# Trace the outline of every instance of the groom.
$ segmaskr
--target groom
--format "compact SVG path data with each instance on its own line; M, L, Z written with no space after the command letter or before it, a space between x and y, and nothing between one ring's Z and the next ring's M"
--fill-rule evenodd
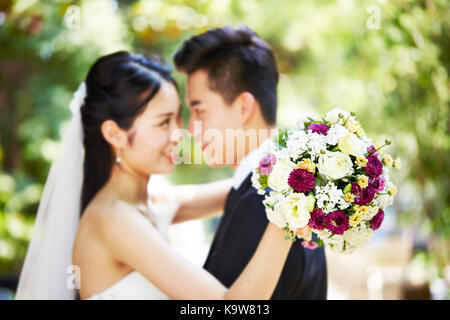
M207 258L204 267L227 287L233 283L248 263L256 249L268 222L263 204L264 196L257 194L257 190L252 187L251 171L258 163L257 154L258 148L275 128L277 103L277 87L279 75L275 58L271 48L254 32L246 27L242 26L237 28L227 27L213 29L189 39L175 55L174 60L177 69L187 75L186 99L191 111L189 129L202 147L206 161L212 168L229 164L234 169L233 186L226 200L224 211ZM273 295L271 299L326 299L327 291L327 274L324 247L315 250L305 249L301 245L299 240L292 247ZM261 137L258 132L269 132L267 137ZM196 129L198 125L202 126L200 135ZM251 137L251 133L256 133L256 140ZM233 143L237 140L245 144ZM208 131L216 134L209 136Z

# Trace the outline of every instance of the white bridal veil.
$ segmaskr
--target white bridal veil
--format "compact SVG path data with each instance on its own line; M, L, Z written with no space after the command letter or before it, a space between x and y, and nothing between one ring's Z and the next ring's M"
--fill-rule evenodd
M72 112L72 118L64 135L61 148L62 152L52 163L39 206L32 237L20 276L19 283L15 298L20 299L75 299L75 285L73 273L74 269L72 265L72 249L79 221L81 191L83 176L83 134L80 110L86 95L86 87L83 82L76 92L69 106Z

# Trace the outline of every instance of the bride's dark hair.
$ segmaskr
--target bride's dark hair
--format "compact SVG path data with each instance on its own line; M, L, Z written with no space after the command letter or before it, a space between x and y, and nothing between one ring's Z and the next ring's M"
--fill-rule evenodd
M171 70L157 55L150 58L123 51L100 57L94 64L89 71L85 81L86 87L86 97L81 109L81 116L84 135L83 140L85 153L84 160L84 166L83 183L81 195L81 216L90 201L109 179L115 159L113 149L105 139L101 131L101 126L104 121L110 119L115 121L119 127L125 130L129 129L137 117L144 112L146 106L159 90L163 81L171 82L177 87L175 81L170 75ZM133 144L133 134L128 137L128 144Z

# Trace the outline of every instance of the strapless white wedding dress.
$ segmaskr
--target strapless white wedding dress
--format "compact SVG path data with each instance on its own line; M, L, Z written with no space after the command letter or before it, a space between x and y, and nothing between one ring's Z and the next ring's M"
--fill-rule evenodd
M133 271L115 284L107 289L88 298L87 300L163 300L170 298L161 291L137 271Z
M110 287L103 291L92 295L86 300L162 300L169 299L169 297L161 291L142 275L137 271L133 271ZM148 211L147 213L143 213L152 223L158 230L164 238L168 241L168 229L174 216L169 213L171 210L168 212L161 212L158 214L152 214Z

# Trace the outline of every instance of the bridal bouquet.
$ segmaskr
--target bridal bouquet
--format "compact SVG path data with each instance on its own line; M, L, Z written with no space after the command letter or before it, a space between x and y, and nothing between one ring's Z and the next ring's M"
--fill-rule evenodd
M294 130L281 131L272 139L266 140L261 148L261 158L258 167L253 169L252 182L259 194L264 194L267 187L271 189L263 201L268 219L287 232L287 238L294 241L297 237L303 239L302 244L305 248L314 249L324 244L335 252L350 253L370 239L374 231L379 228L384 218L384 209L393 202L393 197L396 193L396 187L389 179L389 167L401 168L400 159L393 160L389 154L381 155L381 148L390 144L390 140L386 140L383 146L375 148L371 139L367 137L361 125L356 119L354 114L340 109L333 109L321 119L309 117L305 120L299 120ZM317 234L319 241L312 240L312 232Z

